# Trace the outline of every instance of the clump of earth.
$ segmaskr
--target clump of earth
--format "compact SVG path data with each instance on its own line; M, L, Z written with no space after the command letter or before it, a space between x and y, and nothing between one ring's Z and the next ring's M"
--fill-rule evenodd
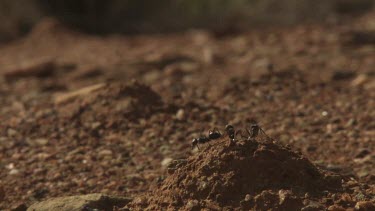
M246 140L238 141L233 145L229 145L230 141L222 139L218 142L208 146L195 155L185 160L177 160L171 163L169 170L170 175L147 195L137 198L130 206L136 209L161 210L176 210L180 209L187 210L213 209L218 210L223 207L238 209L251 209L262 210L266 209L281 210L299 210L304 206L303 200L307 198L323 198L326 193L336 193L342 191L341 177L324 171L316 167L305 157L289 148L273 142L266 141Z

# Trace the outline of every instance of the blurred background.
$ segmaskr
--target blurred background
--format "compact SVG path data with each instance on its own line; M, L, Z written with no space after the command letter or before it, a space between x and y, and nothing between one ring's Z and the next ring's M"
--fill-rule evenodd
M67 0L61 1L39 0L0 0L0 42L9 41L25 34L42 18L48 16L53 16L66 24L86 32L99 34L114 33L125 33L129 34L140 33L156 33L178 31L194 28L202 28L209 29L219 34L224 34L232 31L245 30L251 27L262 27L272 25L289 25L304 22L333 22L346 21L347 18L363 14L374 7L374 0L160 0L156 1L140 0Z

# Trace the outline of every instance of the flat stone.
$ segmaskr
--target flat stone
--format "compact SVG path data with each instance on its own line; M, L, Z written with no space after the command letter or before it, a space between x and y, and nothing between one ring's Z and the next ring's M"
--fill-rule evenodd
M35 203L28 208L27 211L47 211L51 210L68 211L73 211L96 210L94 209L103 210L112 210L114 206L123 207L131 201L131 198L111 196L97 193L96 194L80 195L76 196L60 197L49 199L45 201Z

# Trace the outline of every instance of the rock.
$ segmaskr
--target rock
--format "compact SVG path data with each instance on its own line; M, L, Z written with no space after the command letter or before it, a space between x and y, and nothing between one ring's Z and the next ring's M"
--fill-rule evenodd
M144 74L143 76L145 83L152 83L158 80L159 79L161 74L160 75L160 71L156 70L152 70L154 71L150 71Z
M15 175L19 174L20 171L17 169L12 169L11 171L10 169L9 175Z
M91 128L92 130L96 130L101 127L102 124L99 122L95 122L91 124Z
M309 204L301 209L301 211L318 211L325 210L324 206L320 204L317 202L313 201L309 201Z
M185 116L185 114L184 109L179 109L176 114L176 118L179 120L183 120Z
M110 150L108 149L104 149L98 152L99 157L100 156L104 156L102 157L108 156L112 156L113 154L114 153Z
M344 211L347 210L342 207L337 205L332 205L328 207L328 211Z
M363 86L366 90L370 90L375 88L375 80L370 75L366 74L361 74L356 77L356 78L351 81L351 86L356 87Z
M166 157L168 158L164 158L161 163L162 166L164 167L168 167L173 160L172 158Z
M244 200L242 200L240 201L240 205L243 211L244 210L250 210L254 205L254 199L250 194L246 194Z
M34 141L37 145L42 146L46 145L46 143L47 145L49 141L47 140L49 139L43 138L37 138L39 139L35 139Z
M186 206L187 209L190 210L197 209L199 205L199 204L198 200L189 200Z
M280 209L285 210L300 210L303 206L302 199L298 197L294 196L292 192L288 190L279 190L279 205Z
M368 81L368 76L364 74L362 74L358 75L355 79L352 80L351 85L355 87L360 86L364 84Z
M252 200L252 198L250 194L246 194L245 197L246 198L243 200L248 201Z
M18 134L19 133L15 130L11 128L10 127L7 131L7 133L8 137L12 137Z
M311 205L309 205L304 207L300 210L303 211L319 211L323 210L322 207L318 207Z
M135 198L135 200L133 202L139 205L143 205L146 204L147 200L146 198L142 197L139 197Z
M102 194L96 193L98 194L93 194L74 196L53 198L48 200L36 203L30 206L26 211L47 211L51 210L68 211L73 211L96 210L94 209L103 210L112 210L114 206L123 207L131 201L131 198L110 196Z
M375 204L373 202L367 201L359 201L361 202L357 202L355 206L355 209L361 211L368 211L375 210Z

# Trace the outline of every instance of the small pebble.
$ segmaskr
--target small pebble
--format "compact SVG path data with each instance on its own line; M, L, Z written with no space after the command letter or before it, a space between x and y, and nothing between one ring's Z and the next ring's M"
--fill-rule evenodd
M176 114L176 118L179 120L183 120L185 115L184 109L179 109Z
M342 207L337 205L332 205L330 206L329 206L327 210L330 211L344 211L347 210Z
M251 199L251 195L250 194L246 194L245 199L243 200L248 201L252 200Z
M147 200L143 197L136 197L138 198L134 199L134 203L137 204L141 204L139 205L146 204Z
M9 128L7 131L7 135L10 137L12 137L16 135L17 133L17 131L13 129Z
M99 122L95 122L91 124L91 129L95 130L99 128L101 125L101 123Z
M6 168L10 169L14 169L15 167L14 163L11 163L7 165Z
M9 175L14 175L19 174L20 171L17 169L12 169L11 171L10 169Z
M165 167L169 166L169 164L174 160L172 158L166 157L168 158L164 158L161 163L162 166Z
M110 150L106 149L102 150L98 153L98 155L103 156L110 156L114 153Z
M284 202L286 198L290 197L292 195L291 191L287 190L279 190L278 195L279 193L280 204Z
M189 200L187 204L186 205L187 210L188 209L192 209L198 207L199 203L198 200Z
M37 145L42 146L46 145L47 143L48 145L48 139L42 138L37 138L39 139L35 139L34 141Z
M351 85L354 86L360 86L367 82L368 80L368 76L364 74L362 74L358 75L355 79L352 80Z

